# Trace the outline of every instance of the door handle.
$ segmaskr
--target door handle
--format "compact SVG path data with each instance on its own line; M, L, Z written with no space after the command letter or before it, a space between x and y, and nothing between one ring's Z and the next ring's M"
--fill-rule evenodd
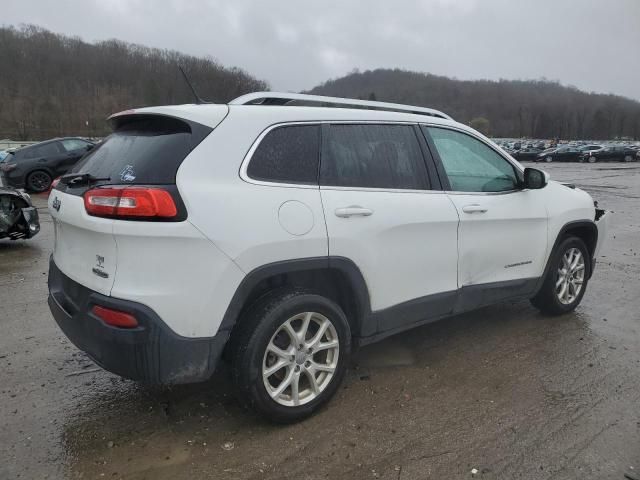
M485 207L477 204L473 204L471 205L467 205L462 208L462 211L466 213L483 213L487 212L488 209Z
M342 218L346 218L354 216L369 216L373 214L373 210L359 206L348 206L350 207L337 208L335 211L335 215Z

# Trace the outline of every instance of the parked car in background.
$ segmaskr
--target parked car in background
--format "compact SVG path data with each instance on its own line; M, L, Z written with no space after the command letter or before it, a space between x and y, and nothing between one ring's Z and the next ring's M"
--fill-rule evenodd
M3 176L3 184L12 186L16 188L24 188L29 191L39 193L49 189L54 178L62 175L71 169L83 155L95 147L93 143L80 138L71 137L69 138L59 138L24 147L14 151L0 161L0 172Z
M578 148L574 147L564 146L548 149L538 154L537 161L544 161L548 163L553 161L570 162L575 161L579 161L582 153Z
M32 204L29 195L12 188L0 186L0 239L7 238L14 240L31 238L39 232L40 228L39 219L37 210Z
M602 161L621 161L630 162L638 160L638 152L627 146L609 146L596 151L587 152L581 155L581 161L587 161L591 163Z
M543 150L539 148L532 147L528 148L524 148L511 154L512 156L519 161L536 161L538 156Z
M595 144L588 144L580 147L579 149L583 154L592 152L596 152L601 150L605 148L603 145Z

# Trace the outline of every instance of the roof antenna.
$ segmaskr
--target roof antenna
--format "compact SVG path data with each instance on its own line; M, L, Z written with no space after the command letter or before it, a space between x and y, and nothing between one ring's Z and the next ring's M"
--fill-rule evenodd
M187 75L181 65L177 65L180 70L185 80L192 92L195 98L195 103L199 105L200 104L204 104L211 103L206 101L205 101L199 97L195 89L189 79Z

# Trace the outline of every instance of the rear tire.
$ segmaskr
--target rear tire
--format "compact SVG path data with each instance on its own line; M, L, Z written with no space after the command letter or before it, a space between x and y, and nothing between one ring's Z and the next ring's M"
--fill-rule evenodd
M585 244L579 237L569 236L563 239L551 255L549 267L539 292L531 299L531 303L543 313L549 315L559 315L571 312L579 305L586 290L591 270L591 258Z
M553 161L553 157L551 156L546 156L545 158L545 162L547 163L551 163Z
M27 190L37 193L41 193L47 191L50 187L52 182L52 178L47 172L40 170L32 172L27 176L25 184Z
M597 160L595 156L591 156L588 158L588 162L591 163L596 163Z
M632 156L630 155L626 155L624 158L625 162L632 162L634 160Z
M324 297L305 290L292 288L273 292L259 299L243 316L236 331L232 334L232 377L239 400L268 419L278 423L292 423L310 416L327 402L335 394L345 374L351 349L351 332L346 316L336 303Z

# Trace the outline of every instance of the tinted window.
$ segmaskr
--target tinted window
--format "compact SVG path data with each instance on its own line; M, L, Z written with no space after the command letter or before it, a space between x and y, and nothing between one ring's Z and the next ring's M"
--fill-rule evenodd
M487 145L471 136L460 132L446 129L429 127L427 129L433 140L439 155L453 191L474 192L496 192L512 190L517 187L518 183L515 169L510 163Z
M428 187L424 159L413 126L407 125L331 125L322 160L322 185L400 189L423 189Z
M247 171L250 177L257 180L287 183L317 184L320 141L320 125L297 125L279 127L272 130L264 137L252 155Z
M72 151L82 149L86 149L87 145L90 145L86 142L78 139L66 139L61 141L62 144L66 151Z
M174 184L178 167L191 151L212 129L198 124L190 124L170 117L154 116L133 116L122 118L114 133L97 146L71 170L75 173L87 173L100 178L110 178L110 184Z
M24 151L23 158L27 158L27 159L53 156L62 153L58 142L52 142L45 144L32 147Z

